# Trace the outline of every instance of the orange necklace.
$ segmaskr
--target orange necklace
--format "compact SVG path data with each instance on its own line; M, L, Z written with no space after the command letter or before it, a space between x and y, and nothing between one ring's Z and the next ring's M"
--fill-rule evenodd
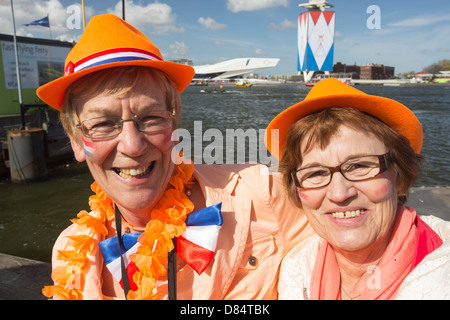
M127 299L134 300L141 300L158 299L162 293L156 292L156 280L160 277L166 275L167 271L164 266L168 258L168 253L174 248L172 239L181 235L186 228L185 221L187 215L193 211L194 205L186 195L186 188L190 188L193 184L193 176L194 168L192 164L188 165L182 163L176 166L177 174L170 179L168 187L159 201L151 212L151 219L147 224L143 233L138 239L140 245L137 252L131 255L130 259L134 262L139 270L133 275L133 280L138 286L137 291L129 291ZM89 198L90 213L84 210L79 212L76 219L71 220L83 234L68 236L71 250L60 250L57 254L57 260L64 261L66 265L57 267L52 272L52 279L56 285L43 287L42 293L49 298L56 296L64 300L83 300L83 294L85 275L93 261L101 237L106 238L108 233L105 223L114 219L114 203L95 182L90 187L95 194Z

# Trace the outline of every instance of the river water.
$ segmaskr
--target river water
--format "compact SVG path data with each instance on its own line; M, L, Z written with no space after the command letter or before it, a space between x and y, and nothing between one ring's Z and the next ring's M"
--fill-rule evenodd
M49 170L47 180L25 184L11 184L8 180L0 181L0 252L43 261L50 262L52 245L59 234L82 209L88 209L88 198L91 192L89 187L93 180L84 164L72 163ZM183 108L182 120L179 126L192 134L192 149L198 141L195 132L200 133L200 142L204 148L211 144L211 138L207 139L203 133L210 132L217 134L222 133L224 137L224 145L226 130L254 130L259 139L257 144L261 146L262 137L259 130L265 129L269 121L284 109L304 99L310 89L302 85L259 85L248 88L240 88L226 84L224 93L201 93L202 87L193 86L187 88L181 97ZM408 86L394 87L372 86L361 86L357 88L369 94L378 95L394 99L406 105L416 114L424 129L424 144L422 152L426 159L426 170L417 182L415 186L450 186L450 145L449 141L450 131L450 86L436 86ZM233 162L240 160L238 153L243 151L245 160L253 160L251 153L236 147L236 155ZM220 88L211 84L207 89ZM194 157L196 153L192 150L192 159L197 162Z

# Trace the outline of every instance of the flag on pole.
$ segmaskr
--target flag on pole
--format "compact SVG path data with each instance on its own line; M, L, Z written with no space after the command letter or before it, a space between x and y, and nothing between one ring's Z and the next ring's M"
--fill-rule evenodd
M25 24L25 26L36 25L50 28L49 17L47 16L43 18L38 20L33 21L27 24Z

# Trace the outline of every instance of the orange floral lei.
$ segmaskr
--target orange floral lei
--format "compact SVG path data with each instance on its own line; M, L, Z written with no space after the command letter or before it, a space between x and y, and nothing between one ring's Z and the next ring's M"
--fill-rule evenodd
M141 300L158 299L162 293L155 293L156 281L159 277L166 275L167 271L164 265L168 259L168 253L174 248L172 239L181 235L186 228L185 221L187 215L193 211L194 206L185 193L185 188L190 188L193 183L194 166L182 163L176 166L177 173L169 182L169 186L151 213L151 219L146 226L144 233L138 239L140 245L137 252L129 257L135 263L139 270L133 275L133 280L138 286L137 291L130 290L126 299L135 300ZM48 298L56 296L64 300L82 300L85 276L92 262L88 256L93 257L98 249L98 240L101 236L105 237L109 234L104 222L114 220L114 203L95 182L91 186L92 191L96 193L89 198L89 205L92 213L83 210L78 213L77 218L70 221L77 224L78 230L85 234L68 236L72 250L59 250L56 258L67 263L63 266L56 267L52 273L52 279L56 285L43 287L42 293Z

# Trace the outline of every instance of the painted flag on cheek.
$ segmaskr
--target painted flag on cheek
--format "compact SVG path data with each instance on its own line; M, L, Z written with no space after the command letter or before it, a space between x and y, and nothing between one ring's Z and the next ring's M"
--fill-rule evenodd
M82 139L84 152L87 157L93 157L96 148L96 144L93 142L89 142Z
M186 229L181 236L177 238L177 254L200 275L210 263L214 255L216 247L219 231L223 221L221 214L221 203L191 213L186 219ZM100 249L106 266L115 279L122 285L122 280L120 254L119 244L116 236L99 242ZM126 268L131 290L135 291L138 289L133 280L134 273L139 270L135 264L129 258L131 254L136 253L139 246L138 238L143 233L129 233L122 236L124 246L126 251L123 256Z

